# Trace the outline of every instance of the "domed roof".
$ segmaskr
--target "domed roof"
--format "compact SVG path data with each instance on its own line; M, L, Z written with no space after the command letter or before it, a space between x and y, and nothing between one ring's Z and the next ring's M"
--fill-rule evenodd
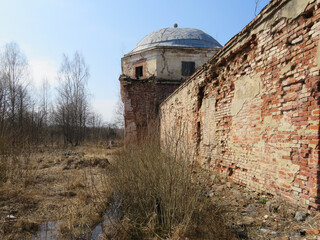
M198 29L190 28L165 28L160 30L152 32L141 40L135 47L131 52L135 52L147 49L152 47L159 46L168 46L189 47L212 48L220 48L222 47L214 38L202 31Z

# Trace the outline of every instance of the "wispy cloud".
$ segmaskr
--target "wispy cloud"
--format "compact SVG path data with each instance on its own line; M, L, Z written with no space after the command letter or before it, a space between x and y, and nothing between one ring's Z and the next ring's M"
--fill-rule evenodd
M58 66L56 62L51 60L41 59L31 59L29 62L33 82L36 87L40 87L45 78L46 78L51 86L55 86L58 84L57 77Z

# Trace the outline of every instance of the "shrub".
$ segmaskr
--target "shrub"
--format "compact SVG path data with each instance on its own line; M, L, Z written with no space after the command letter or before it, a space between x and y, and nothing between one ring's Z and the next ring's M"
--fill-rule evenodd
M115 157L116 168L112 180L113 189L121 202L121 213L128 220L127 225L132 225L127 229L132 237L141 238L150 235L158 235L164 237L170 236L173 229L179 226L188 226L195 208L201 192L192 179L192 170L187 162L178 155L174 156L165 151L161 151L160 145L156 140L148 140L141 144L128 146L123 150L118 152Z
M198 182L198 177L193 176L193 170L190 160L186 159L182 151L172 151L172 145L170 151L160 147L159 141L148 139L142 143L127 145L124 149L117 152L114 159L115 169L114 169L111 183L115 194L120 202L122 232L121 239L127 239L174 238L178 239L183 236L192 236L197 235L196 231L206 228L205 232L210 231L212 236L217 233L221 235L213 239L228 239L222 219L216 218L218 213L214 209L213 205L209 206L207 199L201 194L205 191L203 185ZM212 231L213 226L219 227ZM216 217L212 220L212 216Z

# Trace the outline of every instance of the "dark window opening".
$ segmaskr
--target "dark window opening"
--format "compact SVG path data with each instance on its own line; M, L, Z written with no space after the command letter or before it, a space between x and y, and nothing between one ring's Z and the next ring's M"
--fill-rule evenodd
M135 68L135 76L138 80L140 76L141 78L143 75L143 66L139 66Z
M191 76L195 71L195 62L184 62L183 60L182 65L182 75L185 76Z

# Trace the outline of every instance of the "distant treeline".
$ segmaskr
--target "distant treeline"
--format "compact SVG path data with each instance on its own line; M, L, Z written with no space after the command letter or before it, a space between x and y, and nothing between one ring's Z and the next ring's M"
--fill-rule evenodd
M65 54L58 75L59 84L56 89L55 98L52 102L49 97L51 90L48 81L44 80L40 90L36 91L30 84L31 80L28 63L25 56L16 43L10 43L5 45L0 54L0 152L5 152L11 149L17 149L28 146L42 144L46 145L53 144L69 144L75 146L87 141L105 141L122 137L123 132L121 124L113 123L103 123L101 116L90 110L91 109L88 98L87 83L89 76L89 71L82 55L76 52L70 60Z

